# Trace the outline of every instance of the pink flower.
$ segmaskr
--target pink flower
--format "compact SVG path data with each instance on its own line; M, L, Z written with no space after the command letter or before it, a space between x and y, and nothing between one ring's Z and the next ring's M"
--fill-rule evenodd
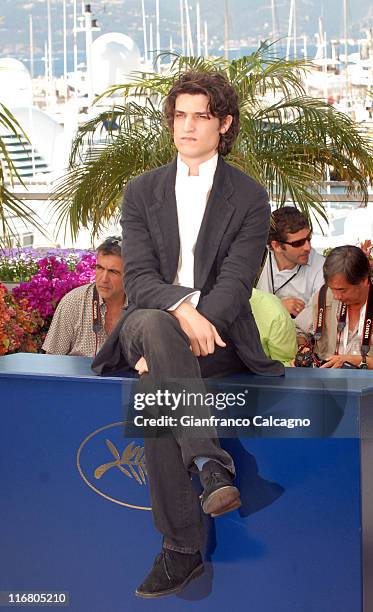
M13 295L18 299L27 299L30 308L37 309L43 319L51 320L56 307L59 302L68 292L77 287L93 281L95 277L95 266L96 260L94 255L89 254L84 256L75 266L75 270L71 271L65 261L60 259L53 255L44 258L38 261L38 272L32 277L30 281L22 283L18 287L13 290Z

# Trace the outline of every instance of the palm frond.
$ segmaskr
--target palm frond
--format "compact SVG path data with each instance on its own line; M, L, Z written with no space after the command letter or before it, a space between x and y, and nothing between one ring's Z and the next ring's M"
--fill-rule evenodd
M96 146L90 150L83 164L73 165L68 172L56 186L56 191L52 194L57 226L60 230L62 225L68 223L75 238L80 227L87 227L92 224L94 236L119 209L122 190L127 181L141 173L168 162L172 156L172 143L168 132L160 127L157 132L155 123L150 130L147 126L138 125L129 132L123 131L110 142Z
M241 115L241 128L239 136L228 160L266 186L272 199L280 206L290 199L310 217L312 213L326 220L319 186L329 168L333 167L348 185L348 190L361 195L362 201L366 201L368 196L368 183L373 177L373 165L369 142L359 134L355 124L346 116L321 100L307 97L302 80L311 63L301 60L287 60L277 57L272 45L264 43L253 54L231 61L220 58L193 58L167 53L170 64L167 75L135 73L131 82L111 87L100 97L113 96L113 108L99 114L80 128L72 148L68 173L61 179L53 196L58 225L69 224L74 236L80 228L92 226L94 235L110 217L117 212L123 187L133 177L169 161L174 153L172 141L162 117L162 102L176 76L186 70L211 71L224 71L238 93Z
M22 135L28 143L29 141L28 137L17 120L7 107L0 103L0 127L5 128L8 132L14 136L20 141ZM3 163L5 163L7 167L10 181L13 182L15 176L21 184L23 184L22 180L10 156L9 156L6 144L3 138L0 138L0 158L3 157ZM1 170L0 180L4 181L4 175L3 170Z
M14 185L16 179L23 187L24 183L8 152L7 145L5 139L0 136L0 226L1 230L0 239L0 244L3 245L9 244L11 237L16 235L14 219L19 219L24 222L25 226L29 224L33 225L39 231L45 235L45 232L40 219L30 207L17 197L7 188L5 178L5 168L7 171L7 176L12 186ZM16 138L22 143L22 137L28 142L30 142L27 135L17 120L7 107L0 103L0 127L4 128L8 133Z

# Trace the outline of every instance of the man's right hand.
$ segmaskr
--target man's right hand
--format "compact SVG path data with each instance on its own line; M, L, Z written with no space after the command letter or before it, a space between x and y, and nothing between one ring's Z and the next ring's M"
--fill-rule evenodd
M295 317L304 309L305 305L305 304L301 299L288 297L290 298L285 298L281 299L281 301L283 305L289 313Z
M214 325L202 315L189 303L183 302L174 310L170 312L178 321L182 329L189 339L191 349L194 355L198 357L214 353L216 345L224 348L226 344L220 336Z

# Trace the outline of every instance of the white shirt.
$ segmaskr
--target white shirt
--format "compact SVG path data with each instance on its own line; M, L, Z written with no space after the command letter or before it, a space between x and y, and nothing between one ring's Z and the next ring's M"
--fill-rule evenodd
M346 323L342 333L338 348L338 354L342 355L346 355L350 354L355 355L361 355L361 349L362 337L365 320L365 315L367 306L367 302L360 310L359 320L352 331L349 328L348 310L346 314ZM295 319L298 334L315 334L315 324L313 320L312 304L310 302L306 307ZM340 314L341 302L340 302L335 314L335 327L337 328Z
M347 311L346 324L342 334L342 342L343 348L339 346L339 354L346 354L361 355L361 350L363 330L365 321L365 316L367 305L367 303L361 307L360 312L359 320L354 329L349 331L348 309Z
M317 292L324 283L323 272L324 257L319 254L312 248L307 265L296 266L292 269L279 270L277 264L273 250L269 250L262 272L257 285L257 289L275 294L279 299L290 297L302 299L307 306L313 294ZM271 273L271 264L272 262L273 284Z
M194 287L194 257L195 247L205 211L208 198L212 187L218 159L218 153L199 166L199 176L189 176L189 167L178 156L177 163L177 170L175 186L179 232L180 249L177 273L173 284L188 287ZM197 307L201 291L194 291L168 309L171 311L177 308L182 302L186 301Z

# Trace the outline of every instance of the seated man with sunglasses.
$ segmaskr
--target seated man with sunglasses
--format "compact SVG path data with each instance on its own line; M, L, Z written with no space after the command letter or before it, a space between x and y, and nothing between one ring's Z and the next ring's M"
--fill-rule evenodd
M284 306L293 318L297 317L308 303L313 295L318 291L323 284L323 269L324 257L317 253L311 246L311 240L312 234L307 217L295 208L291 206L285 206L272 213L265 262L258 280L257 289L271 293L280 298Z
M43 345L43 349L47 354L85 356L90 357L95 356L115 326L122 314L125 303L125 295L123 283L124 268L121 252L121 238L109 237L97 248L96 273L95 282L75 288L63 297L56 309L51 325Z

